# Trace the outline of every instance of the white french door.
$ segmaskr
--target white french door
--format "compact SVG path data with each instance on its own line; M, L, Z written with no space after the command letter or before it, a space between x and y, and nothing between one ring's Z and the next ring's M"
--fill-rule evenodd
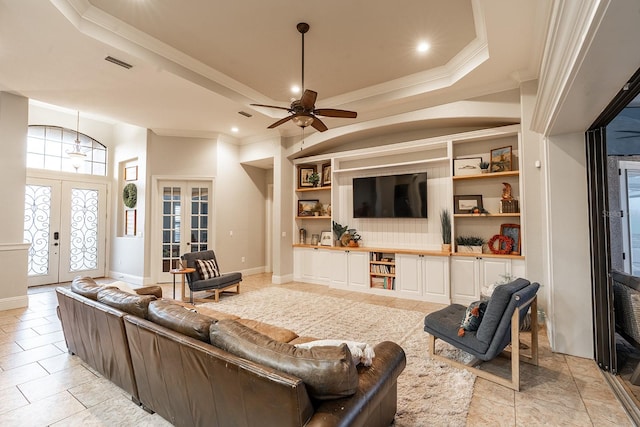
M158 211L161 239L161 247L159 269L157 273L157 282L169 282L173 279L169 270L179 267L178 263L183 253L207 250L209 246L210 227L213 222L210 217L211 195L211 181L158 181L158 188L160 205Z
M37 178L28 178L25 190L25 206L24 239L31 243L28 255L28 285L32 286L70 281L77 276L103 277L105 268L105 231L107 214L106 203L106 184L86 183Z

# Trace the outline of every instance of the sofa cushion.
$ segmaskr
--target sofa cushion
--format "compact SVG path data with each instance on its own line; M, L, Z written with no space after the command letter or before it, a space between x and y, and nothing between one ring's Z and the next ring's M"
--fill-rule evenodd
M99 291L105 288L106 286L97 284L92 278L88 277L77 277L72 280L71 287L72 292L93 300L97 300L97 296Z
M356 392L358 385L358 377L357 368L353 363L349 349L345 344L335 347L317 347L309 349L297 348L289 344L276 341L233 320L221 320L211 325L211 343L216 346L235 355L270 367L295 376L303 380L310 395L315 398L322 400L338 398L352 395Z
M139 317L147 319L149 302L156 300L156 297L151 295L141 295L131 294L114 287L106 287L99 291L97 300L100 302L128 313Z
M263 334L276 341L288 343L298 337L296 333L290 330L258 321L250 319L237 319L238 322L250 328Z
M211 324L214 322L214 319L167 300L158 300L150 302L148 310L148 320L172 330L207 343L210 343L209 333Z
M212 278L220 276L218 265L214 259L201 260L200 258L195 260L196 269L202 280L206 280Z

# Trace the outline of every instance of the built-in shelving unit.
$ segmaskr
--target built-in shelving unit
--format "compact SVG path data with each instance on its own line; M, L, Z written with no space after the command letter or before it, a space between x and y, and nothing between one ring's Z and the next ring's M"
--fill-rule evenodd
M370 280L370 287L374 288L390 290L395 290L395 254L383 252L370 252L369 272Z
M500 233L503 225L518 230L522 221L524 202L521 198L520 161L520 126L512 125L457 134L308 157L294 160L294 219L293 232L294 260L294 279L362 292L443 303L459 302L466 303L479 299L479 288L501 279L504 274L526 275L523 253L489 253L486 244L483 253L455 253L455 237L460 236L477 236L487 240ZM353 180L357 178L397 174L427 172L427 219L376 219L355 217L353 206ZM490 162L491 151L512 147L511 170L469 174L456 174L456 159L477 158ZM342 247L333 234L332 221L356 230L362 238L360 247ZM451 214L453 252L442 252L439 219L441 209L449 209ZM460 212L455 206L455 196L470 196L469 200L481 200L485 213ZM317 186L301 185L302 168L306 174L313 168L323 177ZM308 205L314 201L322 205L322 212L315 215ZM323 245L316 245L316 237L331 233L331 246L327 246L328 236L320 240ZM500 203L507 192L513 197L510 204ZM519 235L520 243L525 236Z

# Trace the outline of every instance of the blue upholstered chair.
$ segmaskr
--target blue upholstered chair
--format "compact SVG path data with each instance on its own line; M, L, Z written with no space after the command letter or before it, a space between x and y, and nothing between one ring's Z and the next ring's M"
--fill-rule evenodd
M520 385L520 359L538 365L537 292L539 284L530 282L524 279L517 279L510 283L498 286L489 300L483 317L477 331L466 331L463 336L457 335L461 322L465 315L466 307L458 304L454 304L426 316L424 320L424 329L429 335L429 353L433 358L445 361L454 366L466 369L478 376L519 391ZM511 359L511 378L505 378L475 367L480 363L491 360L501 353L512 342L510 355ZM440 339L474 356L474 360L467 365L435 353L435 339ZM521 324L529 308L531 308L531 356L526 356L520 353L519 337Z
M213 260L218 267L217 259L213 250L194 252L186 253L181 256L185 267L197 269L195 272L187 274L187 281L190 292L190 302L210 302L210 299L194 299L193 293L197 291L214 291L214 301L218 303L220 293L230 290L228 289L236 286L236 293L240 293L240 283L242 280L242 274L239 272L223 273L216 277L202 278L196 266L196 260Z

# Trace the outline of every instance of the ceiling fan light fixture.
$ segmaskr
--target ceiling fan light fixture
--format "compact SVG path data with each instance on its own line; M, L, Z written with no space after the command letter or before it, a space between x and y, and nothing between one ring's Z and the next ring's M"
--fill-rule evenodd
M314 119L314 118L308 115L297 115L292 118L292 122L298 126L303 128L309 126L313 123Z
M295 94L299 94L301 91L300 87L296 85L292 85L294 86L291 86L291 93Z

